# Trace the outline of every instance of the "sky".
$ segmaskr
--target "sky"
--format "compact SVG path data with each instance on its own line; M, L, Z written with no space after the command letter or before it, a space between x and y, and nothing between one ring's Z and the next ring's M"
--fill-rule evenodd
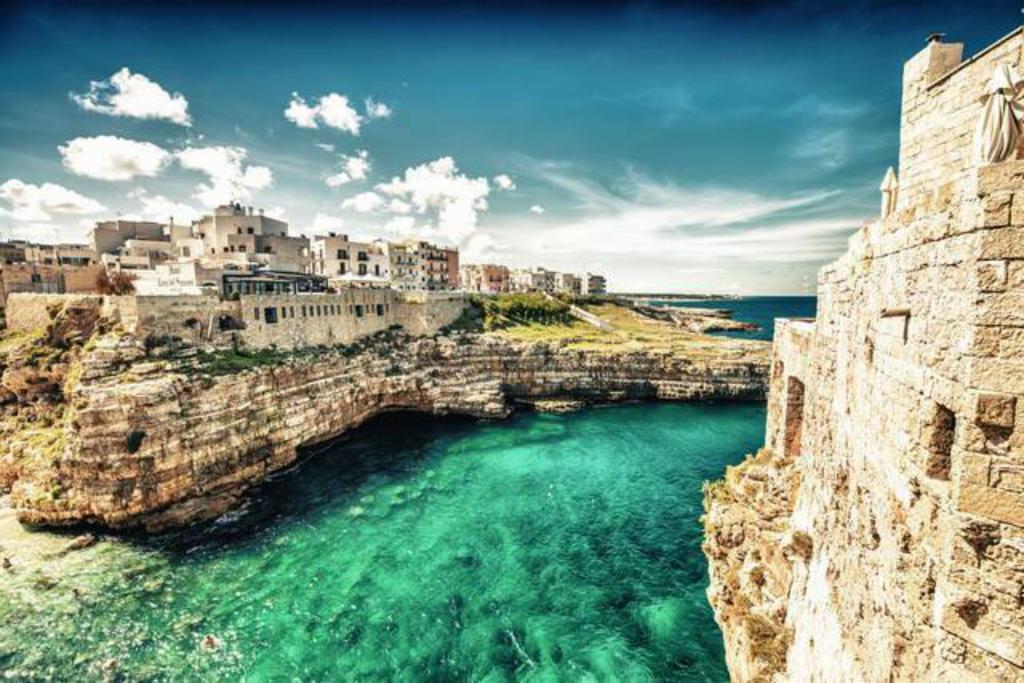
M0 13L0 237L45 241L84 241L93 222L118 217L185 223L220 203L236 200L288 221L292 234L347 233L353 238L417 236L460 247L463 261L603 272L614 291L786 294L812 293L817 269L841 253L850 234L879 211L878 186L887 167L897 163L901 64L923 48L926 34L942 30L973 54L1022 23L1021 0L978 2L764 2L429 4L320 5L297 1L278 6L256 2L155 4L7 2Z

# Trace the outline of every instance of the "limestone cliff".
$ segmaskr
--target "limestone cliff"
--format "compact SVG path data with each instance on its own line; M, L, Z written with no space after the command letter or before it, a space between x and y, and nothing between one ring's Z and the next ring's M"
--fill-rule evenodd
M296 460L300 448L330 439L385 410L412 410L440 414L455 413L489 418L506 416L516 400L568 398L585 401L636 399L762 399L767 385L767 348L759 343L720 341L717 352L686 355L654 350L587 350L560 344L517 342L492 334L457 333L417 339L395 329L347 346L241 355L229 349L207 354L189 346L166 352L118 330L96 336L75 354L74 376L65 378L60 422L48 428L53 437L41 450L32 429L9 433L8 448L29 464L14 482L12 499L22 522L53 525L87 522L113 527L167 528L217 516L234 504L247 488Z
M1013 159L977 167L970 147L981 94L996 65L1021 66L1024 35L1019 29L971 60L959 65L960 47L933 41L906 65L898 197L886 196L881 218L862 227L850 240L847 253L819 273L816 320L776 321L765 448L707 490L705 524L711 583L708 594L725 637L730 670L735 681L1024 681L1024 285L1024 161Z

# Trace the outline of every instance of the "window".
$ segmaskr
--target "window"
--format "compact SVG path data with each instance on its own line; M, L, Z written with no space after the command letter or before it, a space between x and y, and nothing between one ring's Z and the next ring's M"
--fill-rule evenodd
M253 316L255 320L259 320L260 316L260 309L256 306L253 310L254 316Z
M346 272L347 264L343 262L340 264L339 273L340 275L344 275Z
M267 324L276 324L278 321L277 311L276 307L264 307L264 319Z
M254 234L254 228L252 227L248 227L247 229L247 233L251 235L252 234Z
M948 480L950 475L952 446L955 440L956 420L955 413L941 404L935 403L932 407L931 421L926 426L926 450L925 475L935 479Z
M32 273L30 278L32 283L41 283L41 276L37 273Z
M307 306L303 305L301 307L301 313L302 317L307 317L307 312L306 307Z
M295 310L293 306L289 306L289 313L290 317L294 318L295 316Z
M804 383L797 378L790 376L787 381L785 413L784 418L784 454L788 456L795 456L800 454L802 435L802 426L804 402Z
M348 255L346 250L339 249L338 251L337 249L337 259L342 260L346 260L348 259Z
M281 311L281 315L282 319L284 319L288 317L287 312L287 308L282 306Z
M242 234L242 229L240 226L237 230L237 234Z
M375 263L374 268L374 273L376 276L380 276L380 265Z
M246 246L244 245L239 245L237 248L238 252L245 253L246 251Z
M367 266L364 262L359 264L359 269L358 274L361 275L366 275L367 273Z
M367 261L368 259L367 252L363 251L359 251L357 255L358 262L359 261Z
M364 305L358 304L356 305L355 306L355 315L360 318L363 317L363 306Z
M384 305L382 304L377 304L376 307L377 315L379 316L383 316L384 314Z

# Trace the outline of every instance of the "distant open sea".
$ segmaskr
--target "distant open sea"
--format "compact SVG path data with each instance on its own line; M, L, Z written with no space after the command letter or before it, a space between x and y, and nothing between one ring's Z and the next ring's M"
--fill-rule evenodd
M689 301L679 300L653 301L665 306L722 309L732 310L734 319L757 324L759 329L751 331L732 331L713 333L719 335L737 338L769 340L773 338L775 318L789 318L812 317L816 316L816 296L753 296L735 299L719 300L695 300Z

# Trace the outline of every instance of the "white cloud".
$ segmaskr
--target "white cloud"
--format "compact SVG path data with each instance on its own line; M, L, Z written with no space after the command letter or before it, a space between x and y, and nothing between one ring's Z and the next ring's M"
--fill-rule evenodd
M284 220L286 212L286 208L277 205L266 208L265 215L271 218L279 220Z
M407 169L402 177L395 177L390 182L378 184L376 188L380 193L407 202L417 214L430 214L435 220L422 226L420 230L425 236L437 237L458 243L469 237L477 228L478 214L487 210L490 187L486 177L473 178L459 172L455 161L450 157L443 157L434 161Z
M173 218L176 224L187 224L194 220L198 220L203 213L191 205L175 201L163 195L157 194L150 194L145 188L138 188L128 196L138 200L141 207L141 213L145 218L163 222Z
M158 119L165 120L184 126L190 126L192 121L188 111L188 102L184 95L177 93L171 94L158 84L142 74L137 73L133 74L127 67L123 67L106 80L92 81L88 92L84 94L71 94L72 100L85 110L116 116L144 119Z
M415 219L411 216L395 216L385 223L384 229L386 233L402 237L407 236L413 233L415 229Z
M273 185L273 176L269 168L264 166L244 165L249 153L242 147L212 146L201 148L187 148L179 151L177 155L179 162L183 168L202 172L208 176L209 182L198 185L194 196L206 206L212 206L234 200L247 202L252 196L252 191L265 189Z
M359 213L369 213L377 210L383 207L385 203L383 198L375 192L367 191L346 199L342 203L342 208L354 210Z
M534 214L540 215L545 213L546 209L542 206L538 204L533 204L535 205L530 206L529 211Z
M393 199L386 205L386 210L391 213L398 214L410 214L412 211L412 207L409 203L399 199Z
M836 192L812 188L798 194L774 195L720 186L680 185L631 172L607 185L591 181L570 165L539 163L525 170L563 195L559 199L559 220L554 223L508 214L496 215L475 234L491 235L504 262L536 263L538 254L544 254L544 264L557 270L593 270L605 273L614 288L623 291L722 291L734 285L766 293L798 293L799 276L842 253L850 233L861 223L860 217L847 213L833 203Z
M106 210L102 204L58 184L48 183L37 185L26 183L18 179L11 179L0 185L0 198L10 203L11 209L0 209L0 215L5 215L17 221L44 223L50 221L54 214L67 214L74 215L93 214Z
M366 101L367 111L366 117L362 116L352 105L348 97L338 93L330 93L320 97L316 104L312 105L294 91L288 106L284 112L285 118L301 128L319 129L320 124L359 136L362 125L369 120L391 116L391 109L385 105L376 103L369 99Z
M389 105L375 101L371 98L366 98L365 103L364 101L365 107L366 117L371 120L375 119L390 118L393 114L393 110Z
M358 150L354 155L340 155L340 164L341 170L337 173L326 178L325 181L328 187L335 188L353 181L362 180L366 178L371 166L367 150Z
M335 145L328 143L316 143L315 146L327 152L335 152Z
M792 154L796 159L807 160L818 163L825 168L834 169L843 166L850 157L851 145L850 132L844 128L824 129L814 128L803 134L793 147Z
M336 231L344 228L344 221L341 217L317 212L314 218L311 226L313 233L321 233L329 231Z
M61 241L62 229L59 225L47 223L20 223L8 228L4 233L5 239L21 240L44 243L53 243ZM91 228L94 222L89 220L89 225L85 227Z
M81 137L73 139L58 148L62 158L64 167L74 174L108 181L126 181L138 176L152 177L158 175L171 160L171 154L153 143L136 141L115 136L103 135L94 137Z
M516 189L516 185L512 178L507 174L501 174L494 176L493 180L496 186L499 190L510 191Z

